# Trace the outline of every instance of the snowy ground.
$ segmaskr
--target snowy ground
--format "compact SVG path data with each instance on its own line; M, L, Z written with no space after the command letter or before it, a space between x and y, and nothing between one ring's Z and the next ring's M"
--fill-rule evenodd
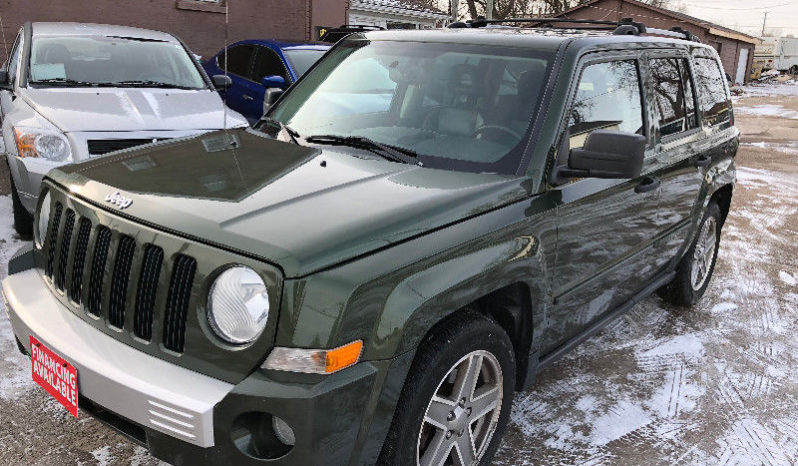
M693 310L671 308L655 297L649 299L541 374L533 390L516 395L510 425L494 462L499 465L554 464L658 464L791 465L798 459L798 341L794 337L798 328L798 161L798 85L766 85L748 89L748 95L735 99L743 141L738 157L739 179L730 217L723 234L718 265L706 298ZM5 313L0 311L0 464L104 464L150 465L159 463L144 451L85 415L76 421L30 379L29 361L17 352ZM7 260L22 243L11 231L10 199L0 185L0 278L5 277Z

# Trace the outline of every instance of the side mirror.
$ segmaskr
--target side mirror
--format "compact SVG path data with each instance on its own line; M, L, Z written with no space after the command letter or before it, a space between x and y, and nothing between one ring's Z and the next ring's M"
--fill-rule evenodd
M8 72L5 70L0 70L0 89L11 90L11 85Z
M273 88L285 89L286 85L286 80L281 76L276 75L267 76L261 79L261 85L268 89Z
M567 177L585 177L615 179L630 179L638 177L641 173L645 155L646 139L643 135L604 130L597 130L589 134L583 147L570 150L568 168L561 169L559 175Z
M224 75L214 75L212 78L212 82L214 86L217 90L222 91L226 90L233 85L232 79L228 76Z
M267 88L265 93L263 105L263 109L264 115L277 101L282 95L285 91L283 89L275 88Z

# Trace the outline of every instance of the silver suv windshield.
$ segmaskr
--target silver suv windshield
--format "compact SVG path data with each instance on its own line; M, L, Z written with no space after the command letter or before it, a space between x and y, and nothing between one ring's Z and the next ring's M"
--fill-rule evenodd
M74 86L162 87L169 88L201 89L207 87L200 73L181 44L170 42L120 37L92 36L71 36L67 37L33 37L30 64L30 83L35 86Z
M285 96L269 115L294 130L303 138L318 136L360 137L414 153L425 166L481 172L515 173L520 160L527 132L536 113L551 58L550 54L527 49L479 45L366 40L362 37L342 42L310 73Z

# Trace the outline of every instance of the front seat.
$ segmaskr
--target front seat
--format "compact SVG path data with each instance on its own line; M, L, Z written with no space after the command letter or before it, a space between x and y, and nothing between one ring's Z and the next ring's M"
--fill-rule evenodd
M483 87L481 76L478 69L475 65L461 64L453 67L449 78L445 105L433 110L426 117L422 127L426 129L445 134L465 136L472 136L476 129L484 125L484 118L477 109L477 102Z

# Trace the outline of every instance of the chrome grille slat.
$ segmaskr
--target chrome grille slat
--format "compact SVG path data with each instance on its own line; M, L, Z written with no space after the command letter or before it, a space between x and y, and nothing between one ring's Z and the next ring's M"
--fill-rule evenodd
M92 222L86 218L81 218L79 222L78 234L75 249L73 256L73 261L72 282L70 288L70 296L73 301L77 303L81 303L81 297L85 259L88 250L89 238L91 232Z
M53 268L58 237L58 233L63 206L59 201L56 205L55 211L52 217L48 230L48 253L45 271L47 276L51 278L53 277Z
M62 233L58 265L54 282L57 289L64 290L66 279L66 275L68 255L71 244L75 218L75 212L71 209L67 209L67 212Z
M135 240L131 237L123 234L120 238L116 252L110 290L109 313L109 320L110 324L118 328L124 328L124 323L127 290L135 250Z
M145 340L150 341L152 337L153 311L154 311L157 288L164 256L163 249L148 243L145 248L136 300L134 318L134 332L136 336Z
M103 286L105 271L105 266L107 259L111 238L111 230L104 226L100 226L97 233L94 253L89 280L89 294L87 304L87 311L96 316L101 316L102 306Z
M184 347L186 314L197 264L194 258L180 254L174 259L174 267L171 278L165 313L164 334L164 347L176 352L183 352Z

